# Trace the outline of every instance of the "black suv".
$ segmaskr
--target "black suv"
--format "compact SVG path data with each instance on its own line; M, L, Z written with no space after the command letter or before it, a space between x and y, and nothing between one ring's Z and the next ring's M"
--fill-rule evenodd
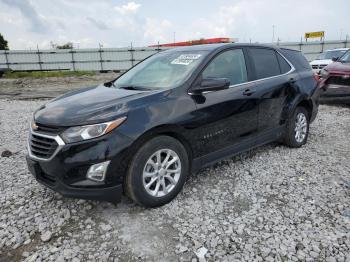
M111 82L67 93L49 102L34 113L28 144L28 167L38 181L65 196L118 202L123 192L139 204L148 207L155 207L168 203L179 193L189 174L222 159L252 148L274 141L280 141L291 147L299 147L307 142L310 122L315 119L318 108L319 89L310 66L302 54L298 51L261 45L231 44L221 44L177 48L158 53L141 62Z

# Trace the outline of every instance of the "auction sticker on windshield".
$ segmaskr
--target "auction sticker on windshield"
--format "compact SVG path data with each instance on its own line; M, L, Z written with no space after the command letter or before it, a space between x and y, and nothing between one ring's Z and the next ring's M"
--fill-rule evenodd
M172 61L171 64L188 65L192 63L195 60L199 59L201 56L201 54L182 54L177 58Z

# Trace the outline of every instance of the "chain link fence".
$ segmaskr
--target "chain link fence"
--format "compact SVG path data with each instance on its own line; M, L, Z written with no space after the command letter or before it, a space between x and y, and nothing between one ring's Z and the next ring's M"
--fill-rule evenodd
M65 70L82 71L123 71L128 69L140 61L157 52L167 49L165 48L130 48L108 48L86 49L32 50L0 50L0 68L6 68L16 71ZM344 41L301 42L280 42L276 43L278 46L302 51L309 61L313 60L322 52L330 49L339 48L345 48L350 47L350 42L348 39Z

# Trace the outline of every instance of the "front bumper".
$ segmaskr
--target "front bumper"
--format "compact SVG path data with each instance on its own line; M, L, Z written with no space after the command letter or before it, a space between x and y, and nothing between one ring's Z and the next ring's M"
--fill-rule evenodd
M350 86L338 85L326 84L323 89L325 90L322 94L320 100L320 102L325 103L337 103L350 104Z
M54 179L44 172L40 166L40 163L31 159L27 156L26 158L29 171L32 173L38 182L55 191L66 197L86 199L104 201L115 202L119 202L121 198L123 191L123 185L117 185L108 187L104 187L96 188L92 187L88 188L84 187L76 187L70 186L64 183L58 179Z
M322 69L312 69L312 71L316 74L320 74L321 70Z
M49 159L40 159L32 155L30 147L28 149L29 153L26 158L29 171L33 174L37 181L55 191L66 197L78 198L96 200L114 202L119 202L123 192L123 184L127 162L127 150L132 142L130 138L117 132L111 132L111 133L99 138L76 143L61 145L58 151L53 154ZM108 160L110 161L106 174L106 179L102 182L97 182L91 181L86 178L86 174L90 166Z

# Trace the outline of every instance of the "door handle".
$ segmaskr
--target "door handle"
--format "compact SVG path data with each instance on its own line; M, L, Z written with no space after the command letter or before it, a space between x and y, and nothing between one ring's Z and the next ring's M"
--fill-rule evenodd
M251 89L247 89L243 91L243 95L248 96L250 96L255 93L255 90Z

